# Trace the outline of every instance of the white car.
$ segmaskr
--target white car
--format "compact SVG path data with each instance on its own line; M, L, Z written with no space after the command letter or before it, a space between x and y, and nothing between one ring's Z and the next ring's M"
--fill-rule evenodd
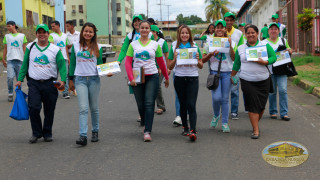
M112 45L111 45L107 43L107 39L99 39L98 41L100 46L101 46L103 51L102 55L103 63L106 63L107 58L110 57L115 57L115 55L116 53L112 51Z

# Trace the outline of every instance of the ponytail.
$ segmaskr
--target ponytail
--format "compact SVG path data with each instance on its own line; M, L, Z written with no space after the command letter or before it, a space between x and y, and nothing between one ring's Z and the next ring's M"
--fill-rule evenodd
M135 34L135 30L136 32L135 28L133 28L132 35L131 39L129 40L129 44L132 42Z
M157 34L160 38L164 39L164 36L162 32L160 30Z

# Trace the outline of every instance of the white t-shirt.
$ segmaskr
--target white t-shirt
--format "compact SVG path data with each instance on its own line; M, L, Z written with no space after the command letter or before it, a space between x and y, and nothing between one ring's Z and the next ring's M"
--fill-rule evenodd
M98 75L97 67L97 58L93 52L92 56L88 50L80 49L80 44L81 43L77 42L73 44L74 51L76 58L76 66L74 74L76 76L94 76ZM102 46L98 45L100 51L101 48L101 47Z
M280 24L280 34L279 34L282 39L283 37L283 30L284 30L286 26L284 24Z
M136 32L133 37L132 42L137 40L140 39L141 36L140 33L138 33ZM127 36L130 41L132 37L132 32L130 32ZM150 40L152 36L152 35L151 31L148 36L149 38Z
M160 46L157 42L153 40L149 40L148 44L147 45L143 45L139 38L139 40L131 42L131 44L130 44L127 52L127 56L133 57L133 68L136 68L143 67L144 69L145 74L154 74L158 73L158 70L156 64L156 57L161 57L162 55L162 51Z
M49 38L49 42L53 41L54 44L59 47L63 55L64 59L68 59L68 57L66 51L66 47L68 44L68 39L66 34L61 32L61 34L60 35L54 32L55 33L51 33Z
M163 51L163 47L165 40L161 38L160 37L158 41L155 41L159 44L162 51L162 55L164 52ZM164 55L163 54L163 59L166 66L167 68L167 65L166 60Z
M69 32L66 33L68 39L68 43L69 45L73 45L75 43L80 41L80 32L76 31L72 34ZM69 53L71 53L71 47L69 50Z
M246 58L246 50L245 50L248 46L245 44L238 46L238 51L240 58L241 63L241 67L239 73L239 77L247 81L261 81L266 80L269 76L269 72L266 66L259 64L255 62L247 61ZM267 44L266 42L258 41L260 42L256 45L258 46L262 46Z
M50 43L44 49L40 48L36 43L33 47L30 53L29 60L29 64L28 71L30 78L37 80L46 80L52 78L57 78L57 63L56 63L58 56L62 56L60 50L57 46ZM28 43L27 47L29 51L32 44L32 43Z
M239 42L241 38L242 34L242 32L240 30L236 29L233 27L233 31L234 30L231 36L231 40L234 41L237 46L239 46Z
M7 44L7 58L6 56L7 61L14 60L14 59L17 60L23 61L24 57L23 44L28 42L25 35L21 33L17 33L15 34L9 33L11 34L6 34L3 40L3 44Z
M214 71L218 71L219 62L220 60L220 54L222 55L221 61L222 59L221 66L221 72L228 72L232 71L233 63L233 62L230 56L230 53L220 53L214 56L213 55L210 59L210 69ZM203 53L208 54L209 54L209 46L207 43L204 48L204 49ZM231 45L234 49L234 53L235 51L235 43L236 42L232 41L232 45Z

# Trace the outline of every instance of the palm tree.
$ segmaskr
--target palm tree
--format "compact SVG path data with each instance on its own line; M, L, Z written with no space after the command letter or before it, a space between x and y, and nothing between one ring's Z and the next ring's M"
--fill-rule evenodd
M205 9L206 17L207 21L211 21L217 20L223 18L223 14L224 14L230 10L227 7L227 5L231 5L232 3L227 0L205 0L205 3L209 3L209 4Z

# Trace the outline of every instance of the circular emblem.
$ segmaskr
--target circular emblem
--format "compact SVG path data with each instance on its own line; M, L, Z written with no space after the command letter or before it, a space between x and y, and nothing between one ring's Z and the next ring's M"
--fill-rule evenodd
M289 141L280 141L271 144L266 147L262 152L262 156L265 161L270 164L274 166L281 167L292 167L297 166L303 163L308 159L309 153L307 149L302 145L298 143Z

